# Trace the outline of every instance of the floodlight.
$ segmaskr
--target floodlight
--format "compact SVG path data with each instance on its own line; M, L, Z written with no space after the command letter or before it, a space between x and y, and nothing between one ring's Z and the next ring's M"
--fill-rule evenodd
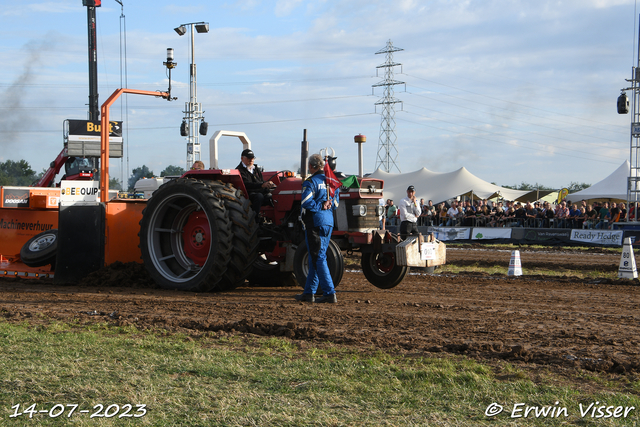
M185 24L173 29L181 36L185 34L187 30L185 26Z
M627 114L629 111L629 99L625 92L622 92L617 101L617 108L618 114Z
M200 136L201 135L206 136L208 129L208 123L203 119L200 124L199 129Z
M209 31L209 24L207 23L201 22L203 23L199 23L195 24L196 31L199 33L208 33Z

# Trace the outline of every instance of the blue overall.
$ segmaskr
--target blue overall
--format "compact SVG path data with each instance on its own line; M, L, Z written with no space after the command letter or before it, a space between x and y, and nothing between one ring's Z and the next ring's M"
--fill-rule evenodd
M319 284L325 296L334 294L335 292L330 271L328 267L326 253L331 237L333 226L333 212L339 205L339 189L337 189L331 202L331 209L322 210L323 203L328 200L324 171L318 171L302 183L302 201L301 205L304 210L303 217L305 228L305 238L308 251L309 265L309 270L305 285L304 294L315 294Z

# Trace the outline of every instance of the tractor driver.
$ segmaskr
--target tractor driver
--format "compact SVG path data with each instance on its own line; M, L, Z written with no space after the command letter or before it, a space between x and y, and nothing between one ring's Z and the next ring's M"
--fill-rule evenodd
M241 152L241 162L236 169L239 170L254 211L258 214L259 213L262 206L268 205L273 206L273 199L270 190L277 186L271 181L264 182L261 169L254 164L255 156L252 150L246 149ZM258 220L258 215L256 215L256 220Z

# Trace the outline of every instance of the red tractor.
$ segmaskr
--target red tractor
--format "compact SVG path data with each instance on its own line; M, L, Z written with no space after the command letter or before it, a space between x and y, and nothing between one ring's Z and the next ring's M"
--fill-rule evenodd
M156 283L165 288L199 291L230 290L247 280L257 284L271 284L296 280L303 286L308 272L308 257L300 215L302 178L289 171L263 172L264 179L273 181L277 186L272 192L274 206L262 206L259 220L251 207L239 171L232 169L218 169L217 140L222 135L237 136L243 141L243 148L250 148L250 142L244 133L219 131L212 137L211 162L213 169L189 171L179 178L165 183L154 192L145 209L140 224L140 247L145 265ZM402 282L412 262L399 264L396 253L400 241L397 236L379 229L379 218L383 208L378 202L383 196L383 180L359 178L357 188L342 188L340 195L340 206L336 213L334 233L326 256L335 286L340 283L344 270L343 251L360 251L362 255L361 265L366 278L378 288L391 288ZM444 263L444 245L430 238L431 242L414 242L418 245L431 245L434 255L427 261L418 261L417 265L429 267ZM306 152L301 157L306 159Z

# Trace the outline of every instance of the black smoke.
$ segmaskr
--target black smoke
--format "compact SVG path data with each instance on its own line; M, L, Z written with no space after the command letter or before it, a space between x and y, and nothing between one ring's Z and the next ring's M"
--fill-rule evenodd
M36 79L35 71L40 64L42 52L45 47L45 41L38 42L30 41L21 48L25 54L25 58L21 74L5 89L0 94L0 145L4 147L16 141L18 137L19 132L24 132L33 129L36 123L38 112L25 108L25 101ZM46 48L51 49L50 44Z

